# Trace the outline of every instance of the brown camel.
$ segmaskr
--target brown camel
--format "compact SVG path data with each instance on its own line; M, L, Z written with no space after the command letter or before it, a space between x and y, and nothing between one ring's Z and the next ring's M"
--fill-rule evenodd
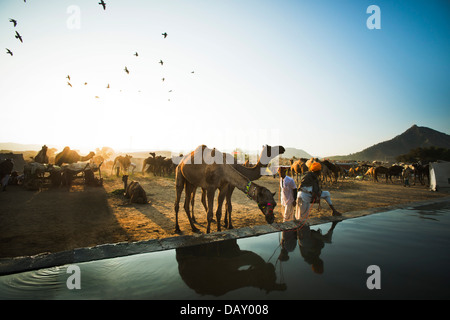
M387 168L383 166L379 166L374 169L374 173L373 177L374 181L378 182L378 175L380 174L384 174L386 178L386 184L388 181L388 168Z
M273 194L266 188L253 183L247 178L236 170L229 162L233 163L232 156L228 154L223 154L219 151L215 149L209 149L205 145L201 145L182 159L177 167L176 174L176 189L177 193L174 208L175 208L176 220L175 232L179 233L180 229L178 223L178 218L179 204L183 187L185 190L185 199L184 208L190 224L193 231L198 233L198 229L194 226L190 213L189 203L195 188L200 187L206 191L208 206L207 221L207 233L210 233L210 226L213 216L213 206L215 191L219 188L218 205L216 213L218 232L221 229L220 222L222 211L222 205L228 190L229 183L242 191L251 199L256 202L264 215L266 220L270 225L274 220L273 210L276 205Z
M111 175L113 172L114 168L118 162L119 167L116 168L118 169L120 169L124 175L128 173L128 168L129 168L131 164L131 160L132 156L127 154L124 156L119 156L115 158L111 171ZM119 170L117 172L117 177L119 174Z
M374 182L376 181L375 178L375 169L377 168L373 167L370 167L366 172L364 175L371 176Z
M147 204L148 202L146 193L142 186L137 181L133 181L129 184L127 183L128 181L128 176L124 176L123 179L125 190L124 196L129 199L128 205L129 204L134 203L143 204Z
M294 160L292 159L288 160L290 161L290 165L291 175L293 178L295 172L296 175L296 181L298 185L298 176L299 174L302 175L306 173L309 170L306 164L307 159L303 158L300 158L300 159L294 162Z
M330 177L330 179L334 178L334 182L338 183L337 182L339 177L340 170L338 166L336 164L332 163L328 160L324 160L321 165L325 165L328 169Z
M49 159L47 155L47 152L48 148L45 144L34 158L34 161L38 163L44 164L48 164L49 163Z
M158 176L156 175L162 176L163 172L165 174L170 174L173 170L174 169L172 159L167 158L163 156L156 156L156 153L153 152L149 153L152 157L149 157L144 160L142 169L142 173L146 172L145 171L149 172L153 172L154 176Z
M65 163L68 164L76 163L80 161L86 161L90 159L95 156L95 153L91 151L88 155L84 156L80 156L75 150L71 150L70 148L66 146L63 150L62 152L58 153L55 157L55 165L60 166Z
M238 164L235 160L231 165L231 166L244 176L251 181L259 179L262 175L263 169L267 167L270 161L277 156L282 154L285 152L285 148L281 146L272 147L268 145L264 145L261 153L257 163L253 166L249 166L248 161L242 165ZM224 226L229 229L233 229L231 217L232 207L232 203L231 198L235 187L232 185L228 185L228 191L226 191L226 208L224 220ZM206 195L206 190L202 189L202 204L207 212ZM192 200L191 199L192 209L191 213L192 217L194 223L195 222L194 209L194 201L195 191L194 189Z

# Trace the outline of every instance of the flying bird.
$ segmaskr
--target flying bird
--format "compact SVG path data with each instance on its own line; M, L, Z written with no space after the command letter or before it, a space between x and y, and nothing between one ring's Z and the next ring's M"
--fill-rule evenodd
M23 42L21 35L16 31L15 39L16 38L20 40L20 42L24 43Z
M14 24L14 27L16 27L17 23L17 21L13 19L8 20Z
M105 4L104 0L101 0L101 2L97 3L102 6L105 11L106 9L106 2Z
M162 33L162 34L164 37L165 38L166 38L168 34L165 32L166 33Z
M165 78L162 78L163 83L165 80Z
M163 61L161 59L159 63L162 65L163 65Z
M13 56L13 53L9 50L11 49L6 48L7 52L7 54L11 54L9 55Z
M129 71L125 65L125 69L124 69L127 74L129 74Z
M69 74L66 78L70 81L70 76Z
M72 87L73 86L69 83L71 82L67 82L68 86Z
M109 90L110 86L109 83L106 88L108 88Z
M138 55L138 53L136 51L134 55L137 57Z

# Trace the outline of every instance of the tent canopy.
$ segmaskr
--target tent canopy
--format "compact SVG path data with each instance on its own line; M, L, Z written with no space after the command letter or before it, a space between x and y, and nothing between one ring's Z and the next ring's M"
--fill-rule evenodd
M430 189L433 191L443 191L450 192L450 162L438 162L432 162L429 167L430 173Z

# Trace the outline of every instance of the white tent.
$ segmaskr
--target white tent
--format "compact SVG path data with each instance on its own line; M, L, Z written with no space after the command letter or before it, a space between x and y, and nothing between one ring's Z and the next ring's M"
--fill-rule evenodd
M450 162L438 162L432 162L429 167L430 173L430 189L433 191L445 191L450 192Z

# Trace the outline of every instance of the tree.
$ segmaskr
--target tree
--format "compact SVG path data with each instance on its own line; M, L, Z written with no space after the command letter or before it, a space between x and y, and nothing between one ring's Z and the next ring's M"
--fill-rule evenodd
M433 162L439 160L450 161L450 149L439 147L432 146L427 148L423 148L419 147L420 148L411 149L409 153L398 156L396 158L397 161L411 163L421 161L419 162L426 163Z

